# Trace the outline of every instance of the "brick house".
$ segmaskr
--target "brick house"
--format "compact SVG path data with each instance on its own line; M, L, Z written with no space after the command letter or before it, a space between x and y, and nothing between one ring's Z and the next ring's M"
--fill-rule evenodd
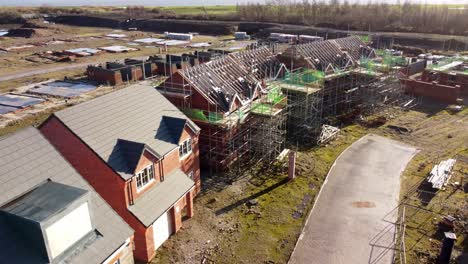
M431 65L422 70L422 74L415 74L419 72L406 71L407 69L403 70L400 79L407 93L431 98L444 103L452 104L457 103L458 100L468 96L468 59L454 57ZM424 66L426 66L426 62L424 62Z
M0 138L0 258L8 263L77 263L133 264L133 231L130 227L102 198L87 182L59 153L43 136L37 129L30 127L11 135Z
M215 171L226 171L235 162L246 156L250 148L248 127L261 127L252 122L247 110L253 102L266 95L268 89L264 80L276 75L282 67L270 49L264 47L256 49L234 53L200 65L180 70L174 73L157 88L169 100L191 118L194 123L201 128L200 142L201 142L202 163L205 167Z
M181 228L183 215L189 218L193 216L193 198L200 190L199 150L198 146L199 128L158 92L153 87L144 85L135 85L55 113L41 125L40 130L45 136L135 231L135 258L142 261L150 261L155 255L155 250L171 235Z

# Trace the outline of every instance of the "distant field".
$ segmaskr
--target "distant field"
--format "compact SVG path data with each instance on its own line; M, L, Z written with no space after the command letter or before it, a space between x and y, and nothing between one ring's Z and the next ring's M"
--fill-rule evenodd
M236 6L204 6L206 7L200 6L174 6L172 7L159 7L164 11L172 11L180 15L185 15L208 14L217 15L222 14L235 13L236 11Z
M147 6L146 9L151 9L158 8L164 11L171 11L177 14L182 15L190 15L205 14L205 13L213 15L225 14L232 13L236 13L236 6L164 6ZM68 10L79 9L96 13L107 12L112 12L126 10L122 7L92 6L69 6L67 7L46 7L51 9L51 10L55 9ZM18 8L12 7L4 7L0 6L0 11L16 11L22 13L32 12L36 12L40 9L37 7L22 7Z

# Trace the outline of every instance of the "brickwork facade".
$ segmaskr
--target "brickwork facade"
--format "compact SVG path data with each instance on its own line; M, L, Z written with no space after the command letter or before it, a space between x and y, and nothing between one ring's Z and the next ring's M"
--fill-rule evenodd
M198 136L187 125L182 134L180 142L192 137L192 152L183 159L179 159L179 152L177 148L165 155L162 159L158 159L146 150L139 160L136 171L142 170L153 163L155 180L141 190L137 190L135 177L125 180L116 172L64 124L56 116L51 116L40 128L41 132L70 163L94 188L135 231L134 241L135 245L134 255L137 260L144 261L150 261L155 255L152 226L147 227L140 222L128 209L140 196L157 184L174 170L179 168L186 173L193 172L193 179L196 184L195 188L177 201L169 210L172 220L173 233L178 231L182 224L182 213L184 209L189 217L193 215L193 198L200 190L200 180L199 157Z

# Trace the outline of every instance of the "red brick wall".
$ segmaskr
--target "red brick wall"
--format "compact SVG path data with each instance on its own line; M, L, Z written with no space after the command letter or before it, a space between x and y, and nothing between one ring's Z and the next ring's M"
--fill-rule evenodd
M112 85L120 85L123 83L121 73L118 71L110 71L103 69L96 68L92 68L88 67L87 71L87 75L89 79L95 81L99 83L104 84L110 83Z
M456 103L456 101L460 95L460 86L455 87L443 85L435 83L412 80L406 79L408 80L402 80L402 82L405 86L405 92L419 96L423 96L431 98L441 102L452 104L450 103Z
M138 193L136 189L136 180L125 181L115 172L109 167L87 146L79 139L53 115L41 126L40 130L44 135L62 154L72 165L114 209L135 231L135 250L134 254L136 259L144 261L149 261L155 256L152 227L147 228L138 221L127 209L128 205L146 191L153 187L151 185ZM200 179L199 156L198 135L194 134L190 128L186 126L181 137L181 142L191 136L193 141L192 149L192 153L183 160L179 161L179 151L176 149L166 155L162 161L162 165L154 156L147 152L142 156L137 167L137 172L154 162L155 166L155 180L152 185L159 183L161 173L166 176L170 174L174 169L181 168L186 174L193 169L196 186L195 190L178 201L174 207L179 206L179 212L172 211L173 215L175 231L179 230L182 223L182 210L187 204L188 198L190 206L187 210L193 214L193 196L197 194L200 190Z
M421 81L426 82L428 82L437 81L439 84L449 86L453 86L459 85L460 87L460 93L464 95L468 95L468 75L460 74L456 74L452 80L449 78L450 74L449 73L426 70L427 71L424 71L421 77Z
M51 116L40 128L41 132L70 163L108 203L135 231L135 248L134 255L137 260L149 261L154 254L154 250L148 240L153 240L152 236L146 237L147 228L143 225L127 210L128 198L126 182L100 159L94 152L79 139L54 116Z
M190 108L197 109L214 112L216 108L214 105L210 105L205 97L202 95L195 89L191 85L184 88L187 89L191 89L192 93L190 100ZM187 84L183 77L181 76L179 72L176 72L161 85L161 87L171 88L178 89L183 89L183 84ZM181 100L180 97L173 97L165 95L173 104L180 108L183 107L187 107L184 104L184 100Z
M187 174L192 170L194 174L193 179L196 185L195 188L195 195L199 193L201 189L200 172L200 161L199 157L200 153L199 148L199 135L195 134L190 128L186 126L182 134L181 138L180 143L192 136L192 153L188 156L184 158L181 162L180 166L182 171Z

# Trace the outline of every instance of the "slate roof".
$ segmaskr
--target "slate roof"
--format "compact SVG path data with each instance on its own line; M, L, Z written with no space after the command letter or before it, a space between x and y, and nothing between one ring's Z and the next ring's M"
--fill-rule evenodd
M100 263L108 257L116 250L132 235L133 231L117 214L71 166L41 134L36 128L29 127L14 134L0 138L0 205L6 204L32 190L50 179L51 181L89 191L91 196L90 210L92 211L94 226L102 236L87 247L81 248L70 257L65 263ZM30 240L23 240L16 231L7 226L0 215L0 259L7 260L12 263L44 263L34 251ZM3 239L5 234L8 239Z
M11 214L25 218L35 222L42 222L50 217L55 215L67 207L67 206L88 193L86 190L50 181L47 181L38 187L17 199L7 205L2 207L2 210Z
M123 173L127 175L132 175L134 174L140 159L145 150L153 154L156 157L160 159L161 155L153 150L145 144L121 139L118 139L116 146L113 151L109 160L109 165L117 171Z
M123 140L144 144L160 155L164 155L171 151L178 146L171 129L164 120L164 116L185 120L195 132L200 131L198 127L153 87L147 85L137 84L126 88L97 98L60 111L53 114L60 120L95 152L125 179L131 178L134 174L129 172L127 162L119 152L118 141Z
M172 206L177 201L187 193L195 184L188 176L179 169L177 169L170 174L164 177L164 181L158 183L147 191L135 201L135 204L128 207L129 211L133 213L145 226L149 226Z

